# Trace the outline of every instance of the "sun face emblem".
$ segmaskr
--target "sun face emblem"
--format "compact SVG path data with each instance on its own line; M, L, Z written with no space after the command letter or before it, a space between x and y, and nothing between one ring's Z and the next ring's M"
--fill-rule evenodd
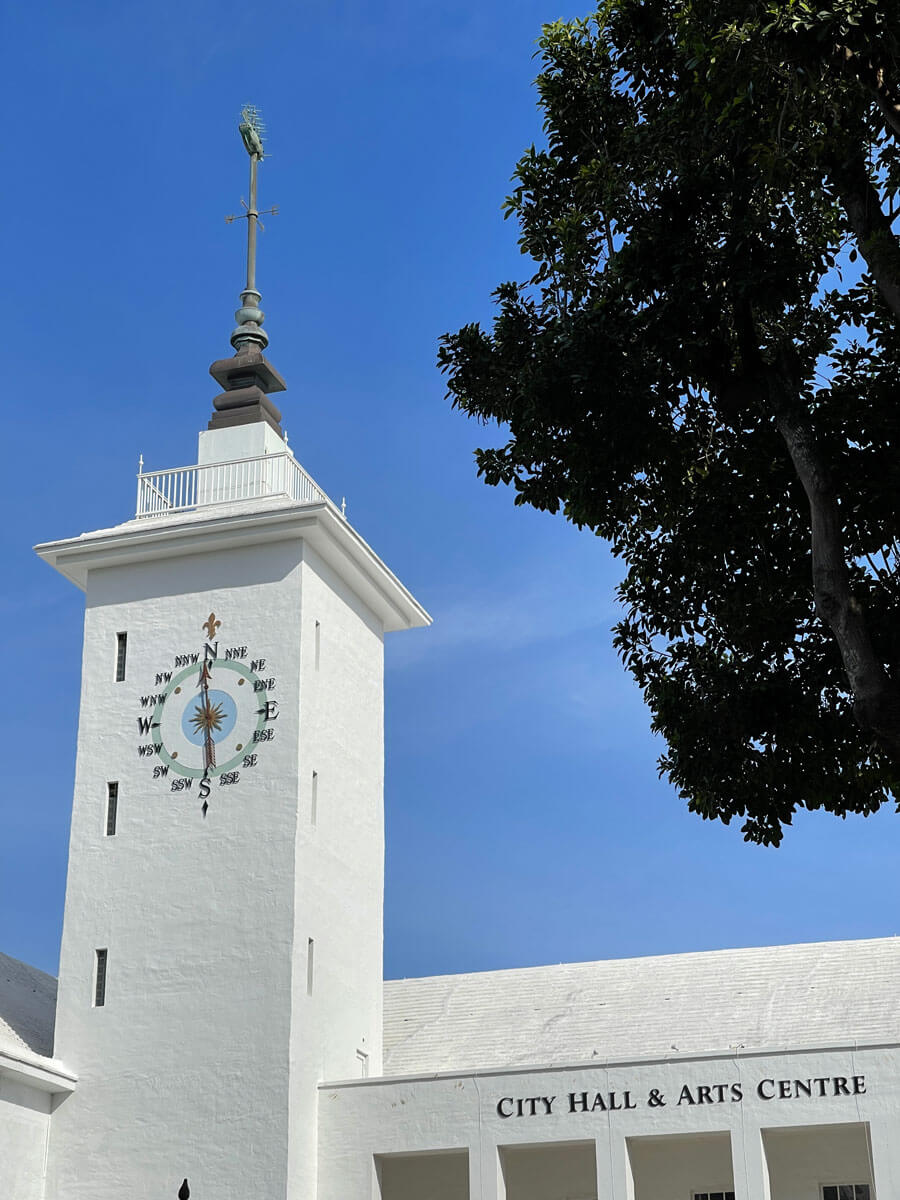
M214 704L207 702L198 704L190 719L196 733L210 734L220 730L225 716L224 708L221 703Z

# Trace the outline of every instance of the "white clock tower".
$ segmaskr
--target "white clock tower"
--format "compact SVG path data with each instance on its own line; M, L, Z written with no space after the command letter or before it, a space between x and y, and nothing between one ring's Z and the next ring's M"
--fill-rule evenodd
M289 453L271 396L285 385L263 354L267 343L255 284L256 168L263 155L258 114L245 109L240 130L251 161L247 281L232 340L236 354L209 369L222 389L194 466L140 475L137 517L124 525L37 547L39 555L85 591L86 599L81 706L54 1054L79 1080L53 1114L46 1192L56 1200L176 1200L312 1200L316 1193L317 1084L381 1069L383 837L383 635L429 622L429 617Z

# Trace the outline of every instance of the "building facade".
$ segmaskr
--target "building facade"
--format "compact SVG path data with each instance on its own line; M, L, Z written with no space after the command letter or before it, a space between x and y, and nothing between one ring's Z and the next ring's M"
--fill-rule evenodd
M900 1200L900 942L894 939L707 953L389 982L382 981L383 807L383 644L385 635L428 623L429 616L289 453L272 396L285 385L266 357L258 295L250 269L229 357L211 366L221 390L193 466L140 474L136 516L122 525L38 546L39 556L85 592L83 669L69 861L59 981L0 954L0 1198L6 1200L510 1200L889 1200ZM261 156L247 133L252 171ZM255 173L247 226L255 216Z

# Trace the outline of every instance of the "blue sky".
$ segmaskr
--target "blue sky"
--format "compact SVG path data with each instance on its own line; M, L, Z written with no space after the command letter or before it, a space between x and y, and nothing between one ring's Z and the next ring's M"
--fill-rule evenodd
M261 241L259 277L273 362L288 380L283 417L294 452L436 619L432 629L392 636L387 647L387 816L386 973L398 976L743 945L896 933L900 819L888 810L869 820L802 816L779 851L744 845L739 832L693 818L657 774L648 714L610 649L618 568L601 542L557 518L522 509L475 478L472 449L495 436L450 411L434 361L440 333L490 316L492 288L527 271L501 207L517 155L540 134L531 59L541 22L585 11L531 0L325 0L319 5L198 0L146 4L85 1L8 6L3 16L7 193L3 507L4 785L0 793L0 949L55 972L61 922L77 716L82 595L32 556L32 544L113 524L132 515L138 454L157 467L190 464L215 391L207 364L225 354L242 278L242 227L223 223L247 188L235 118L243 101L260 105L269 124L271 156L261 168L261 206L281 205Z

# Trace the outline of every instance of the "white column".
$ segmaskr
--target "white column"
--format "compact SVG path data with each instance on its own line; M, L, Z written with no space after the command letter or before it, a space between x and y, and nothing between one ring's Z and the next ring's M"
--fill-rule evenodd
M492 1142L483 1140L479 1143L469 1146L469 1190L470 1200L505 1200L506 1191L502 1176L499 1152L497 1148Z
M871 1139L870 1147L874 1189L878 1200L889 1200L900 1195L900 1140L897 1135L896 1119L885 1116L870 1121L869 1128Z
M770 1186L761 1128L755 1124L743 1122L731 1131L731 1149L735 1194L736 1200L771 1200Z
M597 1188L598 1200L633 1200L633 1187L631 1171L627 1153L625 1137L613 1129L611 1124L607 1135L596 1142L597 1175Z

